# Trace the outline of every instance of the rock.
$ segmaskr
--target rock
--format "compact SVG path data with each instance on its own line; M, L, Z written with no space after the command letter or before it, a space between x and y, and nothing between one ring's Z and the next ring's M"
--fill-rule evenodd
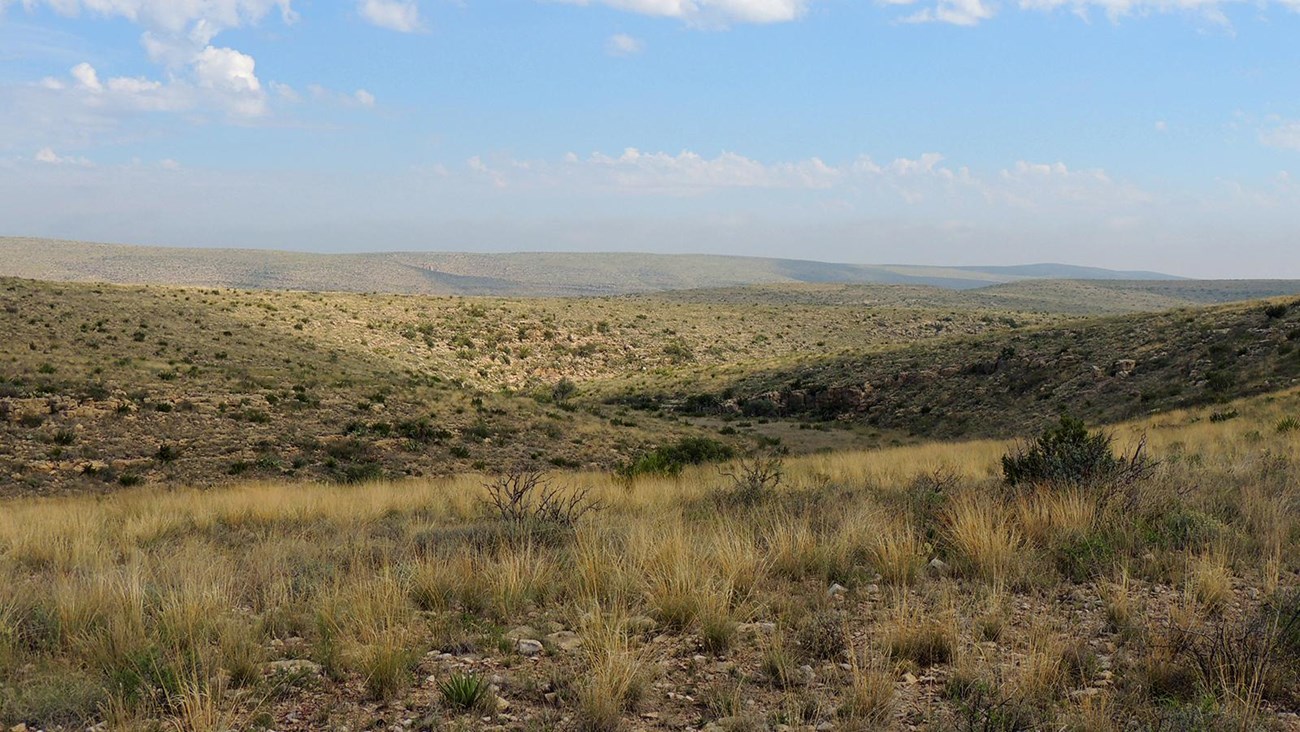
M320 675L323 669L321 665L312 661L304 659L293 659L289 660L284 660L274 661L267 664L267 669L272 673L282 673L294 675L301 674Z
M909 672L908 672L903 675L902 680L906 683L910 685L917 684L919 680L918 680L916 676Z
M540 635L537 630L530 626L524 625L513 628L506 633L506 638L513 641L517 641L521 639L537 638Z
M810 684L814 682L816 678L815 670L809 665L804 665L799 668L799 672L800 680L805 684Z
M743 635L764 635L769 634L775 631L776 627L775 623L769 622L755 622L753 623L742 623L736 626L737 632Z
M510 708L510 703L505 699L499 696L498 696L496 700L496 712L503 712Z
M28 732L28 729L25 723L20 723L15 725L9 729L9 732Z
M827 593L830 597L835 598L841 597L847 593L848 589L842 585L836 583L829 586Z
M521 654L527 656L535 656L541 654L544 650L544 646L540 641L530 638L520 638L516 643L516 650Z
M816 732L829 732L835 729L835 725L830 722L824 722L816 726Z
M560 651L569 652L577 651L582 645L582 639L574 632L565 630L561 630L548 635L544 638L549 644Z
M945 575L949 572L950 568L948 564L942 560L936 557L929 562L927 566L932 571L938 574Z

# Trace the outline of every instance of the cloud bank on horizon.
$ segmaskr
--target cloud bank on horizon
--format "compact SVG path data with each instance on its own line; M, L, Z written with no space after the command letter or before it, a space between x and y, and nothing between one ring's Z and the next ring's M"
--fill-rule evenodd
M412 0L359 0L325 6L278 0L0 0L0 233L145 243L357 250L409 248L705 251L867 262L950 264L1056 261L1203 276L1300 276L1300 184L1292 173L1300 164L1300 0L883 0L860 4L819 0L542 0L505 6Z

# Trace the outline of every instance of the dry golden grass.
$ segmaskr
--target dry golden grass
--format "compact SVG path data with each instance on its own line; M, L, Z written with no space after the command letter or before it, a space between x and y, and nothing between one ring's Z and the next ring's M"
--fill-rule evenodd
M982 494L968 493L958 497L949 505L945 517L945 527L948 539L959 557L975 574L991 582L1005 581L1012 577L1021 556L1022 538L1004 507L991 497Z
M556 688L554 701L517 686L506 688L521 716L556 706L590 730L633 726L643 711L700 714L700 707L660 697L651 680L693 689L723 658L690 661L699 652L725 656L727 679L757 701L737 716L763 721L787 706L797 706L821 721L887 726L904 703L926 705L942 720L955 709L951 697L898 686L903 672L968 667L971 678L1000 678L1057 728L1123 718L1126 713L1158 716L1166 697L1142 689L1178 689L1176 650L1189 629L1247 620L1258 604L1237 588L1295 587L1300 521L1295 436L1158 417L1142 424L1166 461L1144 487L1138 515L1099 518L1091 498L1080 491L1041 492L1007 500L995 473L1003 442L932 446L786 459L787 482L771 499L751 508L716 501L720 481L715 467L687 469L679 478L620 481L601 473L572 473L561 478L566 489L586 489L607 508L584 519L572 533L527 533L501 524L481 507L481 476L355 486L251 483L224 490L142 488L100 497L7 500L0 515L0 722L55 720L46 729L83 728L97 721L182 729L243 725L274 690L271 713L281 715L302 690L267 687L267 662L295 657L324 666L323 684L355 709L403 699L424 674L443 673L424 652L469 647L504 673L538 669L531 684ZM1272 703L1265 682L1272 670L1225 663L1217 677L1192 679L1193 692L1258 719ZM1093 682L1080 668L1079 640L1117 643L1110 669L1136 674L1133 695L1080 702L1069 695ZM583 646L574 656L555 653L527 663L502 641L506 628L557 623L577 631ZM841 672L802 630L820 618L832 618L852 635L847 645L880 648ZM1086 557L1096 581L1073 581L1024 567L1050 566L1057 546L1087 536L1106 548ZM907 508L918 478L946 467L956 477L930 510ZM935 556L960 570L955 577L924 567ZM1175 596L1174 622L1147 626L1146 613L1165 618ZM1267 417L1271 405L1239 405ZM77 713L48 700L78 701ZM80 683L80 696L55 684Z

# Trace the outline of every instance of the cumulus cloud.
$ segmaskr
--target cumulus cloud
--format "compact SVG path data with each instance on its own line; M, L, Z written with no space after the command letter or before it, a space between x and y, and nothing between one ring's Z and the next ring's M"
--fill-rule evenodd
M805 13L811 0L566 0L574 4L583 5L598 4L620 10L651 16L677 18L693 24L704 25L715 25L733 23L775 23L795 20Z
M390 30L408 33L422 30L422 25L418 7L413 0L361 0L358 6L358 11L362 18L373 25Z
M645 47L643 41L629 35L620 33L610 36L607 40L605 46L606 54L619 57L629 56L641 53Z
M89 63L83 62L73 67L70 72L71 75L82 88L96 92L102 91L102 85L99 80L97 72Z
M208 46L195 57L193 64L196 78L200 86L234 94L260 94L262 90L261 84L255 73L255 62L252 57L230 48L220 48Z

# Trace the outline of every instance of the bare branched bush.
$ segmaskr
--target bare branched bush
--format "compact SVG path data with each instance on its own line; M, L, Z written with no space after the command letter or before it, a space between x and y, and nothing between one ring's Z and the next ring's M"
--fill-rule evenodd
M1293 601L1263 607L1252 617L1237 619L1217 615L1204 622L1171 619L1161 651L1185 668L1192 669L1200 691L1219 700L1229 712L1248 720L1256 717L1260 712L1262 702L1280 688L1288 688L1294 680L1295 650L1289 646L1300 633L1300 603Z
M725 495L731 502L748 506L756 505L763 502L771 496L781 484L784 478L784 461L780 452L760 452L741 458L729 469L724 469L721 474L729 479L730 483Z
M601 503L589 497L589 490L585 488L567 491L556 485L541 471L513 471L497 476L484 484L486 494L485 501L491 514L503 522L518 526L549 526L572 528L587 514L602 509Z

